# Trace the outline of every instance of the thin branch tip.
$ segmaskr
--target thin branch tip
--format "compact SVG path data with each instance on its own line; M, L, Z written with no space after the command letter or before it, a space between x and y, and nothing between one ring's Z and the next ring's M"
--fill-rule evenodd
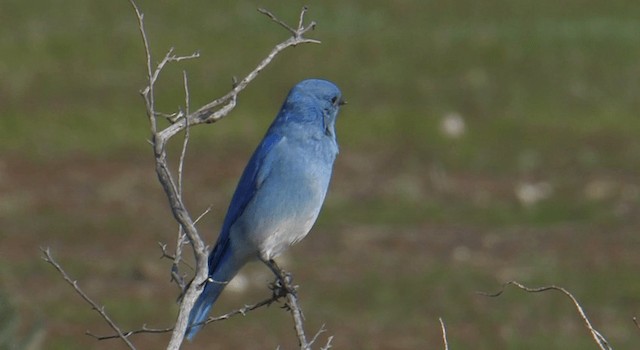
M135 347L105 311L104 306L100 306L81 289L77 281L71 278L61 265L54 259L50 253L50 249L47 248L43 250L46 257L45 261L54 267L68 284L71 285L77 294L90 305L93 310L96 310L116 334L113 338L120 338L130 349L135 350Z
M552 285L534 288L528 287L516 281L510 281L503 284L501 290L494 294L484 293L479 293L489 297L496 297L501 295L509 285L513 285L522 290L529 293L538 293L553 290L559 291L572 300L573 303L576 309L590 333L591 333L592 337L601 350L613 350L609 343L601 333L594 328L584 310L576 298L567 290L565 288Z
M446 328L445 324L442 318L440 316L439 318L439 322L441 326L442 336L443 341L444 345L444 349L447 350L449 349L448 344Z

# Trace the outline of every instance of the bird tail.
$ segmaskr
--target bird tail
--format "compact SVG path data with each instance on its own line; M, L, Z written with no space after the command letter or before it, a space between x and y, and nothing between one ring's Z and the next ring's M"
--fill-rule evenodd
M196 334L203 326L213 305L227 284L236 274L243 264L235 264L229 259L216 267L214 273L210 277L211 280L207 281L205 286L201 294L196 301L190 313L188 326L185 334L187 339L191 341Z

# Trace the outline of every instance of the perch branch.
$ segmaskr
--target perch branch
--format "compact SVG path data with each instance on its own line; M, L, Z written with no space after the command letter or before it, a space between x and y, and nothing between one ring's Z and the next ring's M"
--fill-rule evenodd
M259 308L271 305L271 304L280 300L283 296L278 293L272 293L272 296L257 303L245 305L242 307L231 311L225 314L213 317L210 317L199 325L205 325L207 324L225 320L238 315L246 316L250 312ZM175 327L163 328L149 328L144 324L140 329L128 331L123 333L127 337L131 335L143 333L167 333L173 331ZM99 340L104 340L118 338L118 334L100 336L90 333L86 333L92 336Z
M584 322L587 328L590 332L594 340L602 350L612 350L612 348L604 337L604 336L593 327L582 307L574 296L564 288L553 285L536 288L529 288L516 281L509 281L502 285L502 288L496 293L492 294L484 293L479 293L491 297L498 297L503 293L508 285L513 285L529 293L535 293L544 292L550 290L554 290L559 291L571 299Z
M309 342L307 341L303 326L304 318L300 307L297 300L296 290L298 286L292 285L292 278L290 274L282 269L273 262L267 262L268 266L276 273L276 281L271 284L272 296L254 304L246 305L222 315L210 317L205 321L193 326L204 325L225 320L238 315L246 316L250 312L259 308L267 306L286 298L283 308L289 311L294 319L296 332L301 350L310 350L312 345L315 343L320 335L326 332L324 324ZM166 333L175 331L175 327L161 328L149 328L144 324L140 329L132 330L126 332L116 331L117 334L99 336L88 331L85 333L99 340L105 340L119 338L126 338L132 335L144 333ZM321 350L327 350L331 348L332 336L330 336ZM166 253L164 245L160 244L163 251L163 257L167 256L172 257Z
M278 266L274 260L262 260L272 271L276 277L276 281L273 286L274 293L276 293L286 297L286 301L285 308L289 310L292 316L294 322L294 326L301 350L311 350L310 343L307 341L304 329L304 316L302 310L299 305L297 297L297 290L298 286L292 284L292 275Z

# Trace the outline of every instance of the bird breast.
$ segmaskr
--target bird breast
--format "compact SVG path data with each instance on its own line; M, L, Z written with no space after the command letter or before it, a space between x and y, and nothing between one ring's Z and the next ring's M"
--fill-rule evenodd
M288 142L284 142L275 147L283 147L277 151L278 156L274 158L269 173L261 184L254 197L238 220L234 225L232 236L242 239L243 243L237 246L253 247L264 260L273 259L291 245L299 241L307 235L317 218L326 194L332 170L334 153L333 157L320 145L315 144L315 142L302 144Z

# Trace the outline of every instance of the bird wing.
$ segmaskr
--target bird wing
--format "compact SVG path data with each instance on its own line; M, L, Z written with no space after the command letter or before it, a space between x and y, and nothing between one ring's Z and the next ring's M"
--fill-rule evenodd
M229 245L229 236L231 227L242 214L248 204L253 198L255 194L268 174L269 168L265 161L273 148L284 140L283 136L277 133L268 133L262 141L250 159L240 179L229 206L227 213L225 217L220 235L217 240L216 245L209 257L209 274L213 274L216 267L220 262Z

